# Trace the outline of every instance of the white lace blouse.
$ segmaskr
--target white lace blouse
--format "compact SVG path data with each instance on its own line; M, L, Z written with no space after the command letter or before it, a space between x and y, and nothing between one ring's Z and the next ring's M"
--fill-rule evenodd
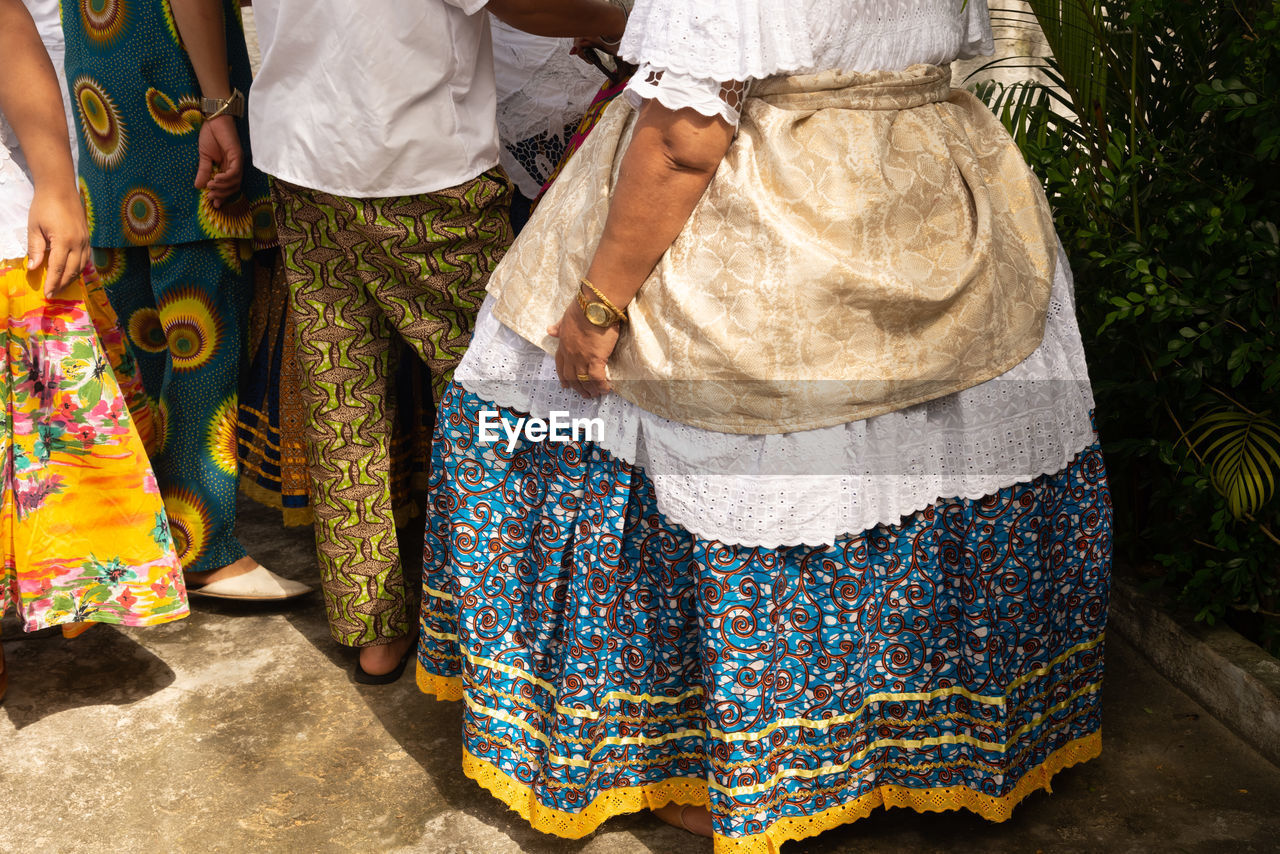
M900 70L916 63L942 64L994 51L987 3L976 0L638 0L631 14L619 54L640 67L626 91L633 104L652 97L670 109L691 108L707 116L718 115L737 125L740 84L782 73L802 73L834 69L849 71Z

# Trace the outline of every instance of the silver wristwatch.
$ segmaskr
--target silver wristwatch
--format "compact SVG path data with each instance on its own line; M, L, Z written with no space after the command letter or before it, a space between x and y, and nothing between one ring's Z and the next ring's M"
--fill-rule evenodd
M200 98L200 108L204 118L208 120L224 114L242 118L245 112L245 97L239 89L233 89L230 97L225 99L205 98Z

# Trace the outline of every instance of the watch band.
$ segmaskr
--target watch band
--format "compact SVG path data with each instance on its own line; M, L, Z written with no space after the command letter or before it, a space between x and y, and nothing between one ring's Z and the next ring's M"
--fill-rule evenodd
M580 284L590 290L600 302L612 313L617 316L619 322L624 322L628 319L626 309L620 309L602 292L586 278L584 277L580 279Z
M245 99L243 93L237 89L233 89L230 97L225 99L205 98L200 98L200 108L205 120L212 119L224 114L242 118L245 112Z

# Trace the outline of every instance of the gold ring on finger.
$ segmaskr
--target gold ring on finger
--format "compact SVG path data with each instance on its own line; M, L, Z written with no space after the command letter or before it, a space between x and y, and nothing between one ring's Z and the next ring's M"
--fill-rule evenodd
M576 375L579 382L588 382L591 378L589 374L585 373L579 373Z

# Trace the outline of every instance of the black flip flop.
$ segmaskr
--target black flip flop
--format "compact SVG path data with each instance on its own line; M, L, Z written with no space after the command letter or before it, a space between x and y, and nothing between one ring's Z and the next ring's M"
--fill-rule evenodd
M366 672L360 664L358 656L353 675L353 681L359 684L370 685L382 685L394 683L400 679L409 661L416 657L417 646L416 642L408 649L394 669L384 674L375 675Z

